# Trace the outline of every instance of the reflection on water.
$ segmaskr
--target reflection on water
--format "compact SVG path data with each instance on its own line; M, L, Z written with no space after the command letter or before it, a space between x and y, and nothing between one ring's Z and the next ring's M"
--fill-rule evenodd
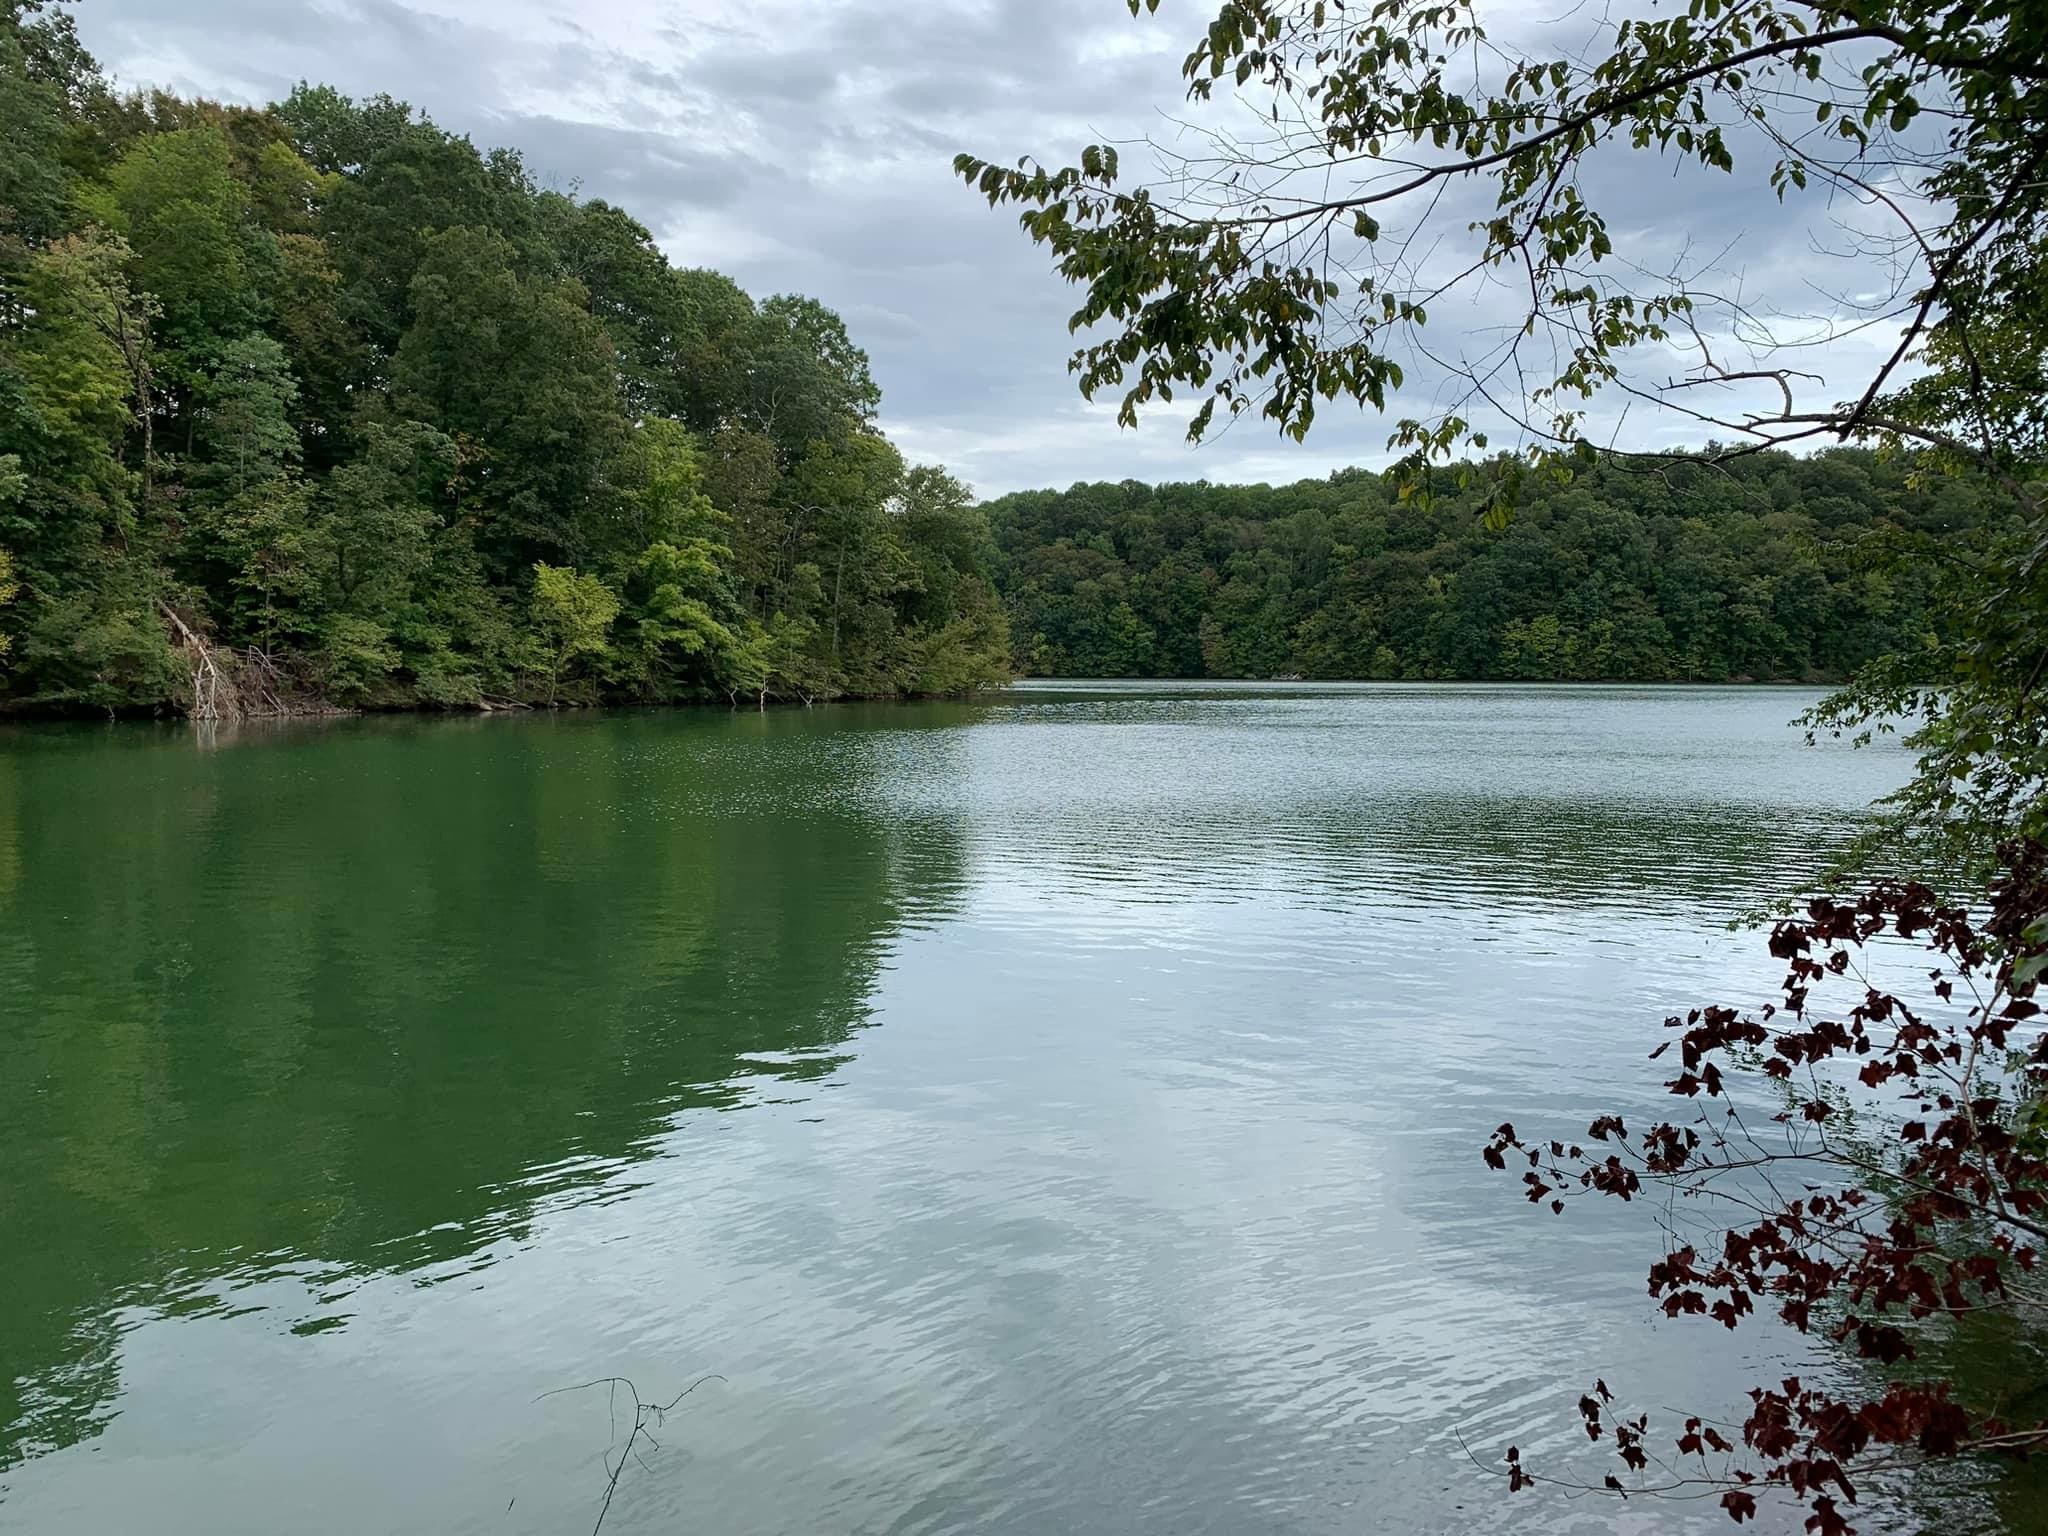
M1627 1211L1540 1230L1474 1152L1502 1116L1567 1125L1653 1098L1654 1073L1625 1070L1666 1010L1767 974L1721 918L1807 877L1903 758L1803 748L1786 722L1806 696L1763 690L1109 687L1028 687L980 705L328 725L193 744L178 730L64 730L11 737L0 755L0 1516L24 1531L564 1531L592 1518L607 1433L603 1403L539 1392L616 1371L655 1394L718 1371L625 1482L607 1530L1612 1530L1615 1511L1501 1500L1458 1446L1572 1449L1568 1384L1591 1372L1638 1383L1653 1403L1728 1392L1788 1344L1654 1324L1640 1291L1647 1233ZM1634 1528L1671 1529L1693 1515L1664 1506Z
M289 1274L308 1292L297 1327L332 1324L363 1275L447 1268L518 1244L539 1205L564 1192L603 1184L646 1153L679 1111L753 1102L829 1075L862 1023L885 941L959 882L944 846L845 809L779 716L731 722L686 716L651 733L575 717L506 731L418 723L284 734L204 757L167 732L30 735L0 758L13 880L3 888L6 1073L0 1079L0 1144L8 1174L1 1336L17 1399L0 1398L7 1461L79 1440L115 1406L115 1335L137 1308L242 1309L247 1286ZM772 809L783 792L803 806L798 833Z

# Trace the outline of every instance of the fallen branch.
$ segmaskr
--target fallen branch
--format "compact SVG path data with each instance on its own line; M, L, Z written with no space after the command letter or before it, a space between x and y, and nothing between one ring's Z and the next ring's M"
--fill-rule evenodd
M665 1404L643 1403L633 1382L625 1377L607 1377L541 1394L537 1401L558 1395L586 1390L599 1386L610 1388L614 1398L618 1389L623 1387L631 1397L634 1411L632 1427L614 1465L608 1446L605 1458L608 1478L602 1502L591 1535L598 1536L616 1492L625 1464L635 1453L636 1442L644 1437L653 1442L647 1426L661 1423L667 1413L707 1381L726 1381L722 1375L708 1374L699 1378Z
M238 689L216 662L211 648L197 630L160 598L157 606L171 627L176 644L185 655L192 677L193 699L189 714L194 721L216 722L224 718L238 718L244 713Z

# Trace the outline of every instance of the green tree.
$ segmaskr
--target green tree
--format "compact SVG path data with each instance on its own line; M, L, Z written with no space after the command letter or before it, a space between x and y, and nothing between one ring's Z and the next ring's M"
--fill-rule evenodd
M557 195L546 201L557 226L552 239L559 252L563 274L580 284L589 296L589 309L604 327L619 361L619 385L629 415L689 420L695 402L691 366L708 345L686 289L645 226L620 209L598 200L581 206Z
M73 180L63 156L69 124L69 93L77 88L76 76L66 60L67 45L76 47L70 18L62 12L47 15L43 4L11 0L0 8L0 233L0 268L19 257L5 248L8 242L36 243L53 237L65 228Z
M476 445L479 457L472 499L482 519L478 546L503 569L523 568L542 556L582 558L601 552L602 537L590 526L602 469L627 429L614 381L614 355L603 330L585 308L583 291L568 282L524 278L515 269L516 251L506 239L485 229L458 228L430 237L411 289L412 321L392 362L393 401L405 413Z
M743 380L735 414L742 425L775 441L786 459L794 459L816 441L830 441L868 426L879 407L880 394L870 375L867 354L852 342L840 317L817 301L798 295L778 295L763 302L756 317L737 342Z
M27 490L27 477L22 471L18 455L0 455L0 506L10 506L18 503ZM12 556L5 550L0 548L0 609L14 602L20 591ZM0 663L12 647L12 637L0 630Z
M146 430L152 362L153 300L132 290L126 275L130 252L123 241L96 228L38 249L14 286L25 320L7 332L5 360L9 376L10 446L16 448L31 485L25 506L58 501L89 515L94 526L115 523L127 512L128 487L122 456L131 423L140 419ZM53 529L21 531L40 544Z
M820 659L835 678L848 678L847 654L841 642L859 633L862 647L886 668L892 616L884 600L901 589L909 577L899 545L886 537L885 506L900 488L905 468L901 455L884 438L858 433L839 440L816 440L787 476L784 501L790 512L790 548L794 559L813 568L819 591L811 612L826 648Z
M19 583L15 578L12 557L0 549L0 608L13 602L19 592ZM12 637L0 632L0 662L4 662L5 658L12 647ZM0 496L7 494L5 477L8 472L4 463L0 461Z
M301 81L275 110L290 132L296 152L317 171L329 174L355 174L414 124L410 106L382 93L360 104L331 87L312 85Z
M281 633L303 631L306 619L296 608L316 591L315 557L310 547L309 492L299 472L300 440L291 415L298 393L282 347L265 335L251 334L222 343L217 364L204 379L196 408L196 455L185 467L182 574L213 595L214 623L223 634L271 650Z
M392 614L432 564L434 540L439 527L438 498L455 473L455 444L445 435L419 422L405 421L394 424L368 423L361 453L335 469L326 484L326 514L319 541L329 560L324 606L368 620Z
M427 266L431 244L452 230L490 231L504 247L497 260L524 264L533 232L532 189L515 155L483 156L467 139L451 137L424 120L392 125L386 109L373 102L356 148L367 158L336 185L322 212L322 232L342 278L345 312L352 323L377 347L394 348L415 316L415 278ZM319 167L337 151L307 143L309 163Z
M357 414L370 386L373 354L343 315L340 277L323 242L313 235L287 234L275 241L276 265L271 296L273 334L287 350L298 386L299 424L308 466L318 472L342 463L353 447Z
M167 353L166 382L189 395L196 392L205 365L225 339L247 329L256 315L247 267L243 220L246 192L235 176L232 153L224 132L211 125L142 137L114 165L103 188L95 188L84 201L100 221L123 236L132 250L135 281L155 297L162 309L158 336ZM166 404L189 407L189 400L167 391Z
M536 562L531 615L548 648L548 703L555 703L562 675L581 657L601 657L609 651L608 633L621 608L617 595L596 576Z

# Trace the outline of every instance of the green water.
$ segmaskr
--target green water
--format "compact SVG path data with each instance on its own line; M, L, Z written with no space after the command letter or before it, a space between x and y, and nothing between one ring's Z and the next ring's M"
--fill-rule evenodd
M976 705L345 723L198 737L187 727L24 730L0 743L0 1528L29 1532L579 1532L594 1520L614 1432L605 1393L541 1394L616 1373L663 1397L715 1371L623 1473L607 1532L1610 1530L1613 1511L1499 1496L1459 1445L1568 1454L1582 1376L1629 1381L1648 1403L1715 1398L1813 1347L1655 1321L1641 1290L1651 1234L1627 1211L1543 1227L1475 1155L1498 1120L1576 1128L1595 1110L1655 1102L1646 1045L1668 1010L1769 978L1755 940L1717 927L1732 910L1802 880L1905 759L1801 746L1785 690L1027 687Z

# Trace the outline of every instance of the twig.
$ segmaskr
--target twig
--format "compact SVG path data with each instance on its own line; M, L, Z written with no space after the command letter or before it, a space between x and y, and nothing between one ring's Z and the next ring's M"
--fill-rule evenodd
M651 1423L659 1423L666 1414L707 1381L726 1381L722 1375L711 1373L700 1377L665 1404L644 1403L631 1379L617 1376L606 1377L540 1394L535 1401L606 1385L614 1394L621 1386L630 1394L634 1408L633 1426L614 1466L609 1445L603 1460L609 1474L606 1488L591 1535L598 1536L629 1458L646 1468L648 1463L636 1452L636 1443L643 1436L658 1447L646 1427Z

